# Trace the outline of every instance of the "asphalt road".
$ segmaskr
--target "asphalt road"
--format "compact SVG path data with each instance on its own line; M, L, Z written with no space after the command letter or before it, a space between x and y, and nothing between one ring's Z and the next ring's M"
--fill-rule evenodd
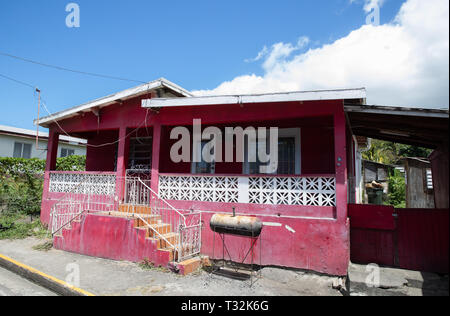
M0 296L56 296L56 294L29 281L1 267L0 268Z

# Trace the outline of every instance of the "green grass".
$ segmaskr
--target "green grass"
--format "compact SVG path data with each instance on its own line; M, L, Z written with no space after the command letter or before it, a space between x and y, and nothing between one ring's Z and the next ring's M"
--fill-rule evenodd
M8 239L15 240L20 239L24 239L30 237L34 237L42 239L48 236L48 232L42 225L39 218L35 218L31 223L27 221L28 216L19 214L0 214L0 240Z
M166 273L170 272L170 270L164 267L160 266L156 266L151 262L147 259L145 259L139 263L138 264L139 267L144 270L150 270L162 272Z
M39 251L47 252L53 248L53 242L51 241L47 241L42 244L38 244L38 245L32 247L32 249Z

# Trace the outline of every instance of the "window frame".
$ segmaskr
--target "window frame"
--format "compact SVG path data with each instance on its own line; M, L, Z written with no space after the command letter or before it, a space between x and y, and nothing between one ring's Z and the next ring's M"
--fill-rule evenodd
M301 128L278 128L278 138L295 138L295 173L292 175L301 175ZM248 137L248 141L245 142L244 147L245 147L244 152L245 152L243 166L243 174L250 175L250 163L248 160L248 148L250 147L250 143L253 142L256 149L257 147L257 139ZM269 145L269 139L270 135L267 135L266 141ZM270 175L278 175L278 173L274 173ZM260 175L258 173L251 175Z
M14 158L31 159L32 155L32 144L31 144L24 142L14 141L13 152L13 153L12 157ZM20 145L20 157L16 157L16 145ZM29 157L24 157L25 149L26 145L28 149L29 147Z
M75 155L75 149L68 148L62 147L61 148L60 153L60 157L63 158L68 157L74 155ZM66 154L64 155L63 156L63 151L66 151ZM69 153L73 152L72 153L72 154Z
M195 148L194 149L197 153L197 157L199 157L203 162L203 157L202 152L203 148L203 144L205 144L205 145L211 141L209 140L200 140L194 144ZM191 165L191 173L194 174L206 174L197 172L197 164L200 162L194 162L192 157L191 160L192 160ZM211 165L211 169L210 173L205 173L208 174L212 174L212 175L216 173L216 163L215 159L212 163L207 163Z

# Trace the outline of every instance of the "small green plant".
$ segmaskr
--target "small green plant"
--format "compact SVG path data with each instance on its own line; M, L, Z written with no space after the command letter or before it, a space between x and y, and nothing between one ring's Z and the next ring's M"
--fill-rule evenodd
M44 243L33 246L32 249L39 251L47 252L53 248L53 242L51 241L45 241Z
M142 260L144 261L139 262L139 267L145 270L150 270L155 268L154 264L147 259Z
M153 262L152 263L149 259L145 259L138 264L141 269L146 270L150 270L162 272L164 272L166 273L171 271L162 266L155 266Z

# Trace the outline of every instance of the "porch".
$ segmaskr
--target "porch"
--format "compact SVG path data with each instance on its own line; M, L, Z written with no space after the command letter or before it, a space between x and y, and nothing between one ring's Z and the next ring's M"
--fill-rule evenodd
M139 233L145 231L143 236L156 244L155 251L172 252L167 258L181 260L200 253L212 256L213 249L221 247L209 226L210 217L216 213L232 213L234 207L237 215L256 216L266 223L261 241L265 245L262 254L255 253L255 260L262 259L263 264L318 269L333 274L339 274L346 270L345 255L340 251L348 247L348 239L341 239L332 232L348 228L346 216L347 184L341 185L341 203L344 207L338 209L338 179L344 180L338 168L345 165L345 152L341 149L335 151L335 142L342 139L340 135L336 135L332 116L324 116L277 122L281 131L296 131L287 147L279 174L262 174L253 171L249 162L236 163L216 162L210 164L203 162L199 164L181 162L173 163L170 157L170 148L174 142L170 137L173 126L159 126L160 137L155 137L157 126L142 127L135 130L128 128L122 133L126 138L120 138L121 131L101 131L87 142L96 145L106 141L115 144L102 147L89 147L87 153L86 172L61 172L52 170L46 171L43 210L48 209L48 217L60 205L67 213L67 200L81 201L82 207L88 214L133 219L133 229L137 228ZM228 250L239 259L248 243L230 236ZM326 256L341 270L327 270L328 263L323 261ZM315 253L321 248L324 241L331 246L317 257ZM64 231L65 240L82 238ZM64 244L57 238L62 249L80 252ZM95 218L84 222L101 226ZM275 122L258 122L266 126L274 126ZM118 225L115 220L106 220L111 225ZM302 234L303 238L299 243L295 236ZM333 243L343 245L331 250ZM94 252L93 255L111 257ZM246 122L249 127L257 122ZM62 220L55 230L61 227ZM97 240L106 240L97 236ZM333 163L337 161L338 169ZM209 173L198 173L205 170Z
M182 106L175 104L177 99L170 99L174 106L146 106L147 96L134 97L91 112L85 104L79 114L60 114L58 124L47 118L50 131L41 218L44 223L51 223L51 216L59 206L61 210L74 208L73 214L86 213L74 221L72 232L65 228L58 239L59 249L126 260L142 259L148 248L155 258L165 251L172 252L172 260L199 253L219 259L212 249L223 247L209 226L210 217L219 213L258 217L265 226L256 246L262 252L254 254L254 259L263 264L313 270L334 275L346 275L349 258L349 224L347 216L347 202L355 199L354 181L356 144L346 121L343 104L344 100L353 99L358 101L365 96L359 89L327 92L311 92L261 96L265 100L233 103L208 102L194 98L183 98L204 104ZM264 143L270 144L270 132L265 140L248 134L240 145L237 134L232 135L232 146L221 143L216 148L226 156L212 161L192 159L195 153L202 152L213 136L195 138L195 119L201 120L203 129L214 129L225 138L228 129L247 132L250 128L278 128L278 158L274 172L261 172L261 168L270 166L271 162L250 159L248 153ZM86 172L55 172L56 159L55 150L60 135L65 133L88 140ZM243 260L250 242L231 235L226 241L230 259ZM191 152L179 153L182 158L177 160L172 157L174 147L180 139L177 128L188 132ZM103 239L103 245L117 243L115 250L96 243ZM124 255L117 256L117 248L123 249ZM245 154L243 158L238 153L239 147ZM124 247L124 242L134 245Z
M88 140L86 172L59 172L53 170L55 165L54 153L49 149L45 179L44 200L56 200L82 182L88 183L77 189L86 193L114 197L114 207L117 212L120 205L144 205L149 202L141 197L144 184L161 199L167 201L177 209L230 212L234 206L238 212L255 215L264 214L333 220L346 219L345 208L338 214L338 205L347 205L347 179L354 178L353 156L354 142L350 135L345 133L347 128L342 112L338 117L332 113L316 115L311 116L265 121L251 121L215 124L222 134L226 136L227 128L246 130L253 127L264 128L276 127L278 131L278 160L275 173L261 173L261 168L271 163L250 160L248 153L239 161L237 153L238 135L233 135L232 162L221 160L191 162L183 160L174 163L171 150L178 140L171 137L177 126L157 123L150 126L125 127L114 130L100 130L96 132L74 132L77 136ZM187 155L191 159L195 151L203 149L207 140L197 141L191 135L189 141L193 148ZM258 139L247 137L241 146L246 153L260 143ZM192 133L192 123L180 126ZM53 132L51 142L57 143L59 134ZM213 122L203 120L205 129L210 128ZM49 220L44 207L42 216L45 223ZM221 143L221 152L226 153L226 145ZM154 120L161 115L148 115ZM269 135L265 141L269 144ZM137 184L137 178L143 183Z

